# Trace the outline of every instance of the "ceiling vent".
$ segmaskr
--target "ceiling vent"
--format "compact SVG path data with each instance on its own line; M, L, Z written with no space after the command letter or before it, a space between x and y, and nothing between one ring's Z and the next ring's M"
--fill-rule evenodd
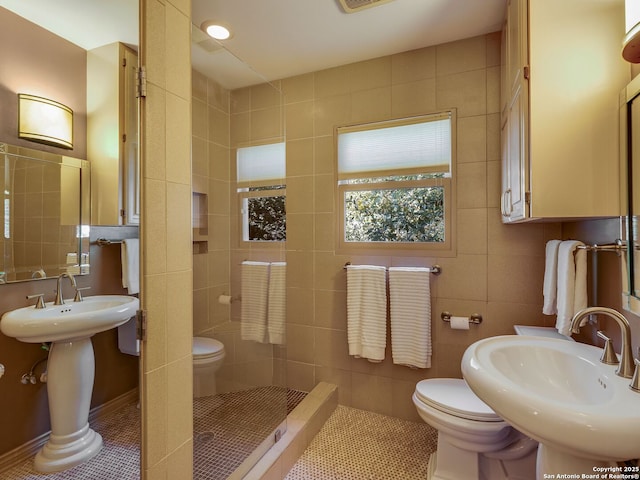
M346 13L354 13L362 10L367 8L387 3L394 0L338 0L340 4Z

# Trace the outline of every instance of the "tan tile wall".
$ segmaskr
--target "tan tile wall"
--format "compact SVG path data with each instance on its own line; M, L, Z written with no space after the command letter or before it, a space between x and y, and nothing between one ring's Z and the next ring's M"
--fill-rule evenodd
M497 33L343 66L283 80L281 85L285 94L287 153L287 246L288 278L287 379L289 386L308 391L321 381L339 384L340 403L398 417L419 420L410 398L416 382L427 377L460 377L460 359L466 347L474 341L489 336L513 333L513 324L544 324L541 308L545 242L560 235L560 224L501 225L499 209L500 173L500 34ZM439 259L425 250L403 256L391 254L380 256L368 251L357 255L338 254L335 247L335 221L333 137L334 126L409 116L453 107L457 109L457 256ZM346 336L346 277L343 267L346 261L384 265L441 265L444 273L432 279L433 367L424 371L392 365L389 346L386 359L381 365L349 357ZM484 323L467 331L452 331L439 317L445 309L455 315L483 314Z
M143 343L142 370L142 461L143 479L192 479L193 440L192 435L192 268L191 215L184 212L191 212L191 152L190 1L143 0L141 62L147 69L147 96L142 102L142 199L144 211L140 230L142 245L142 306L147 312L148 324L147 341Z

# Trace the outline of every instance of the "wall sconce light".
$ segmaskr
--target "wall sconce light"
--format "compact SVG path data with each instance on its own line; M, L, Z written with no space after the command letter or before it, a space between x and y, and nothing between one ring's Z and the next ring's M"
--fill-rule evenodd
M23 139L56 147L68 149L73 149L73 111L68 107L60 103L44 98L27 94L18 94L19 103L18 116L18 136Z

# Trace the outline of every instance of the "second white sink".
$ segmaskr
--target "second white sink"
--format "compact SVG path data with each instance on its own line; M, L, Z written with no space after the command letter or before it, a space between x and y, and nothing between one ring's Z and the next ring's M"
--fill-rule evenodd
M605 462L626 460L640 457L640 394L629 389L629 380L615 375L615 366L602 364L599 360L603 350L586 344L542 337L500 336L477 341L467 349L462 359L462 372L471 389L498 414L519 430L555 452L587 460L593 467L593 461Z

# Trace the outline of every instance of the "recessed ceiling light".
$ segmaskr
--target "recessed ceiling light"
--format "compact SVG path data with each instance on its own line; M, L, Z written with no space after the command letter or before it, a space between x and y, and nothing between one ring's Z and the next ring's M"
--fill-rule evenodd
M226 27L217 22L211 21L207 21L202 24L202 28L208 35L217 40L225 40L231 37L230 30Z

